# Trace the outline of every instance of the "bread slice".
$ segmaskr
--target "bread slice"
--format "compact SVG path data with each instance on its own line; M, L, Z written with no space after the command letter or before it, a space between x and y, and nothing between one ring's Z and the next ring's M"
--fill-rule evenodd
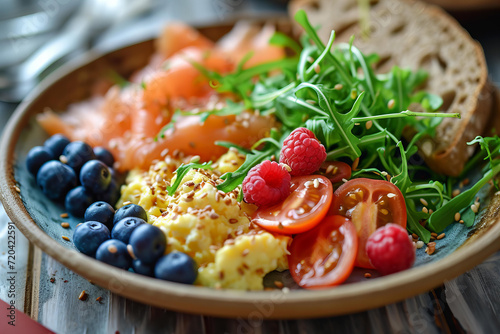
M321 25L319 36L326 41L332 29L336 31L338 41L347 42L352 35L356 36L355 45L365 53L378 53L381 58L375 69L386 73L394 65L415 70L420 68L428 71L429 77L423 89L441 96L444 102L441 110L449 112L457 112L461 114L461 119L445 118L438 127L435 138L425 138L419 145L421 154L432 169L448 175L457 176L475 149L466 143L485 131L493 105L493 97L494 87L489 84L485 58L481 46L452 18L440 8L417 1L383 0L370 0L369 37L362 37L359 21L360 13L357 0L293 0L289 8L292 16L298 9L304 9L313 25Z

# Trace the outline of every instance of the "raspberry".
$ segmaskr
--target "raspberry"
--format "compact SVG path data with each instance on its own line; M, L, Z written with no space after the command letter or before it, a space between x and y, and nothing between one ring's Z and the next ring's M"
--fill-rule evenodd
M260 207L270 206L278 203L285 199L290 193L291 176L283 166L277 163L266 160L251 169L243 181L242 189L244 196L244 200L249 203L254 204Z
M366 252L372 264L382 275L386 275L398 272L410 268L413 264L415 260L415 248L412 241L410 241L406 229L396 224L389 223L375 231L368 239L366 245Z
M305 128L297 128L285 139L280 156L280 162L288 165L291 169L290 175L308 175L318 170L326 158L326 152L324 147L315 136L313 132Z

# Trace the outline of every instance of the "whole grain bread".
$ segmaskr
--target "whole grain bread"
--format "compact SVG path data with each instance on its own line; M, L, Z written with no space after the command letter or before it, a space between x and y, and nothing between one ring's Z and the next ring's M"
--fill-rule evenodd
M438 127L435 138L426 138L419 143L420 153L430 167L437 171L448 175L457 176L473 152L475 148L466 144L486 129L493 106L494 87L489 83L485 58L481 46L451 17L438 7L418 1L382 0L370 0L369 37L361 35L360 12L357 0L293 0L289 7L292 17L298 9L304 9L313 25L320 25L319 35L323 40L327 40L332 29L336 31L337 41L347 42L352 35L356 36L355 45L365 53L377 53L381 57L376 67L376 71L387 72L394 65L415 70L420 68L428 71L429 77L423 89L441 96L444 102L441 110L461 113L461 119L445 118Z

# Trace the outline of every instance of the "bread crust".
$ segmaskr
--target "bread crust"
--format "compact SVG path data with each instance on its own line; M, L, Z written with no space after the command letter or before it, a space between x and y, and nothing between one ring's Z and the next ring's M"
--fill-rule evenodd
M298 9L304 9L314 24L322 24L318 34L325 40L333 28L337 33L337 41L346 43L352 35L356 36L355 45L366 53L377 52L381 58L377 71L386 72L394 65L415 70L423 68L428 71L429 77L423 89L442 96L444 101L443 111L461 113L461 120L444 118L437 129L435 138L425 138L419 143L420 153L431 168L438 172L457 177L474 151L474 147L466 143L484 132L491 114L494 88L488 81L488 74L484 54L480 44L476 41L460 26L458 22L437 6L411 0L373 0L370 12L370 39L362 39L359 21L359 13L356 0L293 0L289 7L292 17Z

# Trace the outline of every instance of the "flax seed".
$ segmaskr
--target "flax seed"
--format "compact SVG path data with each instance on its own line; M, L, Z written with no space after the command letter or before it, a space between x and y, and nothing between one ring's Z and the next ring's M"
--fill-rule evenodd
M88 295L84 289L79 296L78 299L82 301L83 301L87 300L88 296Z
M426 213L430 213L429 212L428 208L424 206L422 209L422 212Z
M428 206L428 202L423 198L420 198L420 201L423 206L427 207Z
M16 185L15 184L14 189L17 193L20 193L21 192L20 188Z
M101 303L101 302L103 298L100 296L96 298L96 301L100 303Z
M445 237L445 233L442 233L438 235L436 239L439 240L443 239Z
M412 237L416 239L418 239L418 235L414 233L412 233Z
M394 108L395 104L395 100L393 99L392 99L388 101L387 107L390 109Z
M70 241L70 239L66 236L62 236L62 239L66 241Z
M236 218L233 218L229 219L229 221L230 224L234 224L238 223L238 220Z
M478 207L474 204L472 204L470 208L471 208L472 211L476 214L478 211Z
M285 286L284 285L282 282L278 281L274 281L274 285L278 288L281 289Z
M61 225L63 228L69 228L70 226L71 225L67 222L62 222Z
M68 214L67 213L63 213L59 215L61 216L59 217L64 218L68 218Z
M431 236L435 238L437 237L437 233L433 232L431 232Z

